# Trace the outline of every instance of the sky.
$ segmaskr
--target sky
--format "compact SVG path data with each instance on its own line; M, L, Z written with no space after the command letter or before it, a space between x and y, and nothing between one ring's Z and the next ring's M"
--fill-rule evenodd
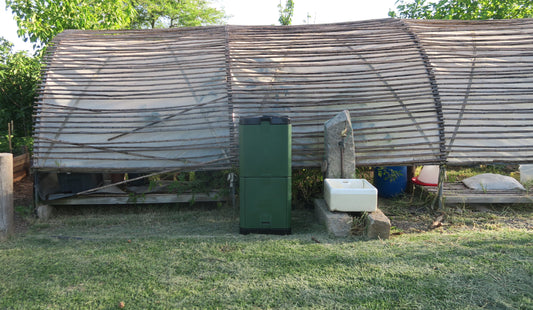
M396 0L294 0L294 15L292 23L294 25L309 23L314 24L332 23L341 22L372 19L387 18L389 9L394 8L394 4ZM280 2L280 0L212 0L213 6L225 9L226 14L230 16L227 23L231 25L278 25L279 12L277 6ZM0 35L15 44L15 50L32 50L32 44L23 42L17 35L17 26L10 11L5 11L5 0L0 0ZM282 4L285 4L286 0L282 0Z

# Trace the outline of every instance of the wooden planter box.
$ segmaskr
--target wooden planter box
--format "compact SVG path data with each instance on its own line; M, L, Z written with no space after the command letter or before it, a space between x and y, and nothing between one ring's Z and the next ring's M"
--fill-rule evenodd
M30 157L29 153L26 153L21 155L13 157L13 182L16 182L21 180L28 175L29 175L30 165Z

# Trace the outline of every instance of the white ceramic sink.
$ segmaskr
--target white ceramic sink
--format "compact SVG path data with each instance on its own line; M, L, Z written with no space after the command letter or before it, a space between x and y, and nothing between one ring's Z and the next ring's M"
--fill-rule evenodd
M370 212L377 210L377 189L365 179L324 179L324 198L331 211L354 212L361 212L365 211Z

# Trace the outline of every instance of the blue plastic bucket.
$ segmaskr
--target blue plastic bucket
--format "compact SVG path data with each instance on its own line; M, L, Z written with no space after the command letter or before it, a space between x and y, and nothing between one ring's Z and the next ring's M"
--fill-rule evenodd
M374 185L378 191L378 196L387 198L394 197L404 192L406 188L407 184L407 166L389 166L387 167L376 167L374 170Z

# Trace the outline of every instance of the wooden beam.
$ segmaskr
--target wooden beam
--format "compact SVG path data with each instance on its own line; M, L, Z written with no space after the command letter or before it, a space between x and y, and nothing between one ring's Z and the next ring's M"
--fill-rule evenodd
M488 204L533 204L533 193L530 191L512 190L484 191L473 190L469 189L460 182L453 183L445 183L443 189L444 205L463 204L477 204L481 203ZM437 187L433 187L421 186L422 189L428 193L437 194Z
M5 239L14 232L14 217L13 194L13 157L11 153L0 153L0 239Z
M476 194L466 195L449 195L445 193L444 196L444 205L461 204L477 204L481 203L488 204L529 204L533 203L533 196L528 195L520 196L500 194Z
M17 182L19 181L28 175L29 175L30 165L30 158L29 153L27 153L14 157L13 158L13 182Z
M64 198L55 200L44 201L41 203L48 205L100 205L123 204L153 204L176 203L186 203L192 201L194 196L194 202L211 202L226 201L226 196L219 196L217 191L212 191L208 194L203 193L193 194L184 194L180 195L172 194L149 194L132 196L124 195L97 195L97 194L75 197Z

